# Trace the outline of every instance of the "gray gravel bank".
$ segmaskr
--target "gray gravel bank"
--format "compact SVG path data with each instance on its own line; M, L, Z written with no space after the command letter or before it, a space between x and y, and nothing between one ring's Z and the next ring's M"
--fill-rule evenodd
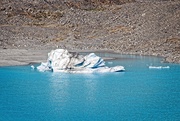
M11 65L12 61L18 65L20 62L24 63L32 61L39 61L43 60L49 50L59 48L71 50L103 50L112 51L125 54L134 54L160 56L164 57L167 62L180 63L180 0L160 0L156 1L138 0L124 0L124 4L104 4L99 7L98 3L93 7L86 9L87 5L79 8L71 6L71 8L65 8L61 9L57 7L53 9L46 3L40 2L41 6L36 5L38 1L36 0L36 3L23 2L19 4L6 0L2 0L0 6L0 37L1 63L7 63L4 65ZM20 55L28 60L15 61L21 56ZM60 3L51 5L62 5ZM12 54L12 49L15 49ZM14 57L13 54L18 55Z
M47 59L47 53L51 50L36 50L32 49L28 50L22 49L0 49L0 66L7 66L22 65L26 65L30 63L38 63L45 62Z

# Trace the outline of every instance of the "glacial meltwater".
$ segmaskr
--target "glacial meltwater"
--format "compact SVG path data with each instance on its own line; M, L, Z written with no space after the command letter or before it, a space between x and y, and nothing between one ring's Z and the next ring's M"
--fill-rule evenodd
M0 67L0 121L180 121L180 64L161 63L161 58L146 56L123 55L103 53L99 53L100 56L113 57L118 57L114 60L107 60L106 63L109 67L120 65L125 66L125 72L107 73L81 74L62 73L44 72L40 72L30 67L32 65L22 66ZM36 67L39 65L33 65Z

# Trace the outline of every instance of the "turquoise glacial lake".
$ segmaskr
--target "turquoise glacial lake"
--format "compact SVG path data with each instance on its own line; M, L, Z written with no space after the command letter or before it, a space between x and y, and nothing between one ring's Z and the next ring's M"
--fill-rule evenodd
M0 121L180 121L180 65L178 64L163 63L161 58L146 56L122 55L103 53L99 53L100 56L113 57L117 57L117 59L106 61L106 65L110 66L121 65L125 67L126 71L122 72L112 73L86 74L52 73L54 72L40 72L31 68L31 65L23 66L0 67ZM158 67L166 67L164 68L149 68L149 66Z

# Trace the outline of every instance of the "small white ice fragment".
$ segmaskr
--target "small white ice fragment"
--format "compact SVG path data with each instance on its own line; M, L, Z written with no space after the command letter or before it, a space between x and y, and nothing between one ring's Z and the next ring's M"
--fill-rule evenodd
M149 69L169 69L171 67L167 66L149 66Z
M31 65L31 67L34 71L35 68L34 65Z
M113 64L113 62L108 62L108 64Z

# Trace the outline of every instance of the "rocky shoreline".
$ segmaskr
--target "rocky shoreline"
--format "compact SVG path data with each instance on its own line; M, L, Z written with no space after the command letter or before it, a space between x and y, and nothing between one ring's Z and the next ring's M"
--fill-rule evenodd
M33 49L1 49L0 50L0 67L5 66L10 66L27 65L40 64L42 62L46 62L47 60L48 53L52 51L48 49L41 50ZM104 53L121 54L128 54L126 55L132 54L140 55L136 53L125 53L106 50L70 50L71 52L84 53L92 53L90 52L99 53ZM105 60L106 60L117 59L115 58L103 57L103 56L101 57ZM164 62L168 62L165 59L164 57ZM159 56L157 57L161 57L163 56ZM148 55L147 53L146 55Z
M31 4L27 2L18 4L8 0L2 0L0 6L0 60L0 66L26 64L32 62L41 62L46 58L49 51L53 49L60 48L75 51L83 51L90 50L95 51L99 50L106 51L110 51L125 54L151 55L164 57L166 62L180 63L180 1L176 0L158 0L150 2L146 0L124 0L121 4L114 3L110 4L104 3L98 6L101 3L93 4L93 7L87 7L85 3L81 4L80 8L74 7L74 2L70 8L57 8L52 9L51 2L47 7L47 4L34 0L37 2ZM57 3L56 5L61 5L61 3ZM36 5L41 4L41 7Z

